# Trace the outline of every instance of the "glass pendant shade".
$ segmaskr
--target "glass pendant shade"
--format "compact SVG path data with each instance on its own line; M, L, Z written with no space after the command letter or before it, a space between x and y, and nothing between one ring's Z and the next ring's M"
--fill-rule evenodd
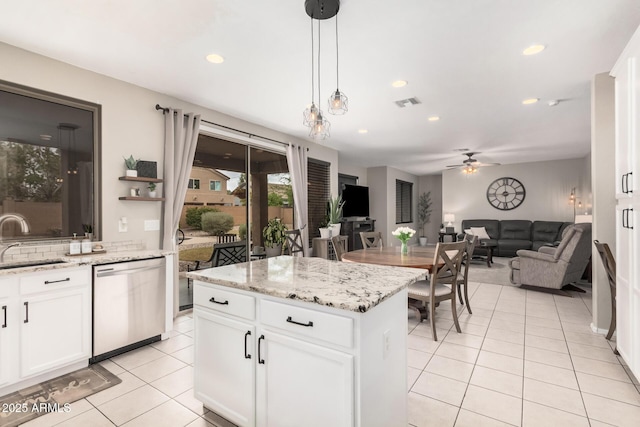
M313 104L303 112L303 124L308 127L312 127L316 120L317 120L319 112L318 108L315 105L315 103L311 103Z
M479 170L475 167L471 166L466 166L463 170L464 173L467 174L472 174L477 172Z
M337 89L330 97L328 101L328 110L330 114L337 115L341 115L345 114L348 110L348 97Z
M324 118L321 111L319 111L316 121L314 122L309 135L311 137L314 139L324 140L330 137L330 122Z

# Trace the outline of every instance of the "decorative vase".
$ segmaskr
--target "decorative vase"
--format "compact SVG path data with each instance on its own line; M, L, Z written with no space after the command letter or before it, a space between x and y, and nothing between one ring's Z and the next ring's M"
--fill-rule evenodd
M138 175L138 174L137 170L131 170L127 169L125 173L125 176L130 177L137 177Z
M419 240L420 246L426 246L427 244L427 237L420 237Z
M408 247L407 242L404 242L404 240L401 244L401 254L405 255L408 254Z
M326 227L327 228L319 228L320 233L320 237L323 238L327 239L332 237L330 228Z
M340 235L341 225L341 223L336 223L334 224L329 224L329 226L328 226L331 230L331 237Z
M150 198L154 198L158 195L157 194L155 190L153 191L149 191L149 196Z
M281 255L282 250L282 246L280 243L279 245L275 245L272 247L267 247L266 245L265 249L266 257L269 258Z

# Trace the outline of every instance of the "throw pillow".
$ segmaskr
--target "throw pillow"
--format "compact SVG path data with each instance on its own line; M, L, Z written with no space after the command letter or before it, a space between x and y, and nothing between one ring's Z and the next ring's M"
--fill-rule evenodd
M486 227L471 227L471 231L473 235L477 236L479 240L488 239L492 238L488 235L488 234L485 228Z

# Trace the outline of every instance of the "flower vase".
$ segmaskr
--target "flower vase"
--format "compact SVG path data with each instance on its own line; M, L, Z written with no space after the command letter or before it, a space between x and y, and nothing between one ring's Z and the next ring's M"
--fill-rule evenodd
M401 254L404 255L408 254L408 247L407 242L402 242L401 245Z

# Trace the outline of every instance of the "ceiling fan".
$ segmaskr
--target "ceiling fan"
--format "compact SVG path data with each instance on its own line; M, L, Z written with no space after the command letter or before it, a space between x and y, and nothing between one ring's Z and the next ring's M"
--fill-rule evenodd
M467 156L467 158L463 160L462 164L452 165L448 165L447 168L462 168L463 172L467 174L472 174L477 172L479 167L491 166L500 165L500 163L482 163L472 157L480 152L467 152L465 153L461 153L465 156Z

